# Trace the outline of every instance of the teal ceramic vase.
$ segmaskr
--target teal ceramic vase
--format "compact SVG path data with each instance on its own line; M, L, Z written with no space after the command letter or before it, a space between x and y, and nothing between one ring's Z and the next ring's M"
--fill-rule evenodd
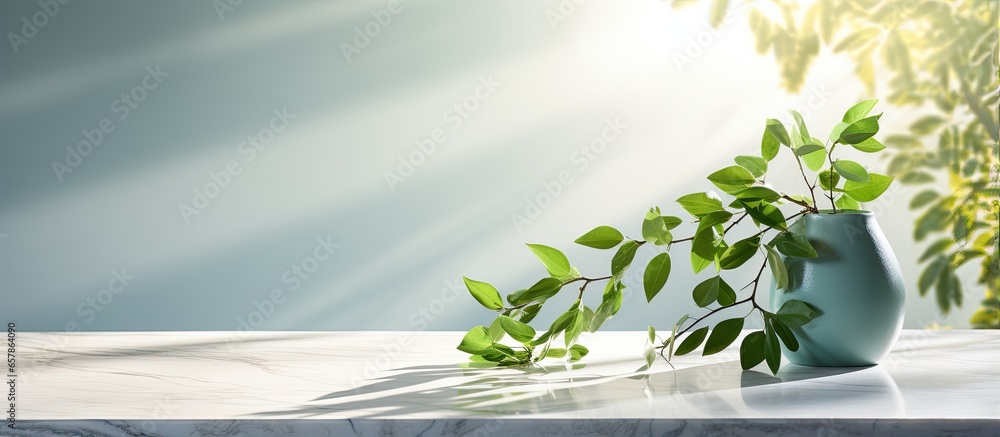
M820 316L800 328L792 328L801 347L795 352L783 348L783 353L792 363L813 366L864 366L876 364L889 353L900 332L904 316L904 283L898 262L873 214L867 211L839 211L836 215L823 210L820 214L806 214L790 228L805 235L820 256L813 258L784 257L789 279L787 289L777 290L771 281L771 306L776 311L786 300L797 299L810 304L819 310Z

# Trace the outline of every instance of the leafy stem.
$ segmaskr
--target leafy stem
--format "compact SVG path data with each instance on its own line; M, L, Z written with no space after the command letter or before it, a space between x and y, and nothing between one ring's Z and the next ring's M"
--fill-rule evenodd
M675 338L685 334L700 323L709 317L721 311L741 305L745 303L750 302L755 310L765 311L757 304L755 300L759 282L767 265L767 259L765 258L754 280L748 285L752 284L753 288L750 296L735 302L732 304L716 308L704 315L698 318L692 323L685 328L676 333ZM662 349L669 347L669 339L655 348Z
M748 369L766 360L771 371L776 373L780 362L779 340L791 349L798 345L789 326L798 327L819 316L818 311L802 301L788 299L776 313L767 312L756 300L764 273L769 267L777 290L787 288L789 273L782 257L814 258L820 255L807 238L791 227L799 217L819 212L815 189L821 185L821 194L841 176L846 179L841 199L846 199L841 210L876 198L886 190L892 178L867 172L860 164L840 159L811 182L805 168L817 173L827 157L818 156L827 149L810 135L800 114L790 111L797 121L790 134L779 120L767 119L759 156L736 156L733 164L710 174L707 178L720 191L735 198L727 205L716 192L695 192L678 198L677 204L693 217L694 234L684 238L674 238L673 230L686 222L683 218L662 214L659 207L651 207L643 219L641 239L626 238L622 232L610 226L598 226L576 239L575 243L598 250L611 250L610 274L602 276L582 276L561 250L540 244L527 244L549 274L528 287L508 294L505 302L496 288L487 283L463 278L473 297L486 308L499 313L491 325L474 327L465 335L458 349L473 355L473 360L491 362L504 366L526 365L547 358L581 359L589 350L576 342L584 331L595 332L619 311L623 303L626 278L640 247L649 244L660 248L647 262L640 279L646 302L651 302L665 287L672 268L672 244L690 242L690 260L695 275L713 266L716 274L696 285L691 294L695 303L707 313L694 318L686 315L676 322L667 341L658 341L654 327L648 329L649 340L644 353L647 365L651 365L658 351L669 363L679 339L676 355L691 353L704 343L703 356L726 350L741 334L746 318L758 311L764 320L764 330L747 334L740 348L742 368ZM838 144L849 144L862 151L873 152L885 147L870 137L878 131L878 116L866 117L876 102L870 99L849 109L830 135ZM764 182L770 164L783 146L792 152L812 198L779 193ZM540 334L529 324L547 301L571 284L580 283L576 301ZM740 268L760 253L765 255L753 280L737 292L723 278L722 272ZM597 308L589 307L583 298L588 285L598 281L608 281ZM723 320L709 327L706 320L724 310L750 304L745 316ZM736 241L726 239L736 227L750 216L756 231ZM500 341L507 337L522 344L523 350L517 351ZM790 205L802 208L789 216L781 209ZM773 230L779 232L767 243L762 242L764 235ZM553 344L560 336L565 343L565 349ZM752 287L749 296L739 299L739 294Z
M829 184L829 193L828 197L830 201L833 213L836 214L837 210L836 204L834 201L834 191L835 185L832 181L832 174L833 165L834 161L832 155L837 143L835 142L831 146L828 155L828 159L830 164L831 172L830 174L831 180Z
M793 198L786 194L783 194L781 198L789 201L793 203L804 207L810 212L814 212L815 214L819 210L814 206L802 201ZM815 199L814 204L815 206Z
M609 275L607 276L599 277L595 278L583 277L583 276L565 282L561 285L566 285L577 282L584 281L584 285L580 288L584 288L592 282L610 279L613 277Z
M806 174L803 166L801 157L795 154L796 161L804 182L809 189L809 193L812 199L814 205L818 205L815 195L815 184L810 184L809 180Z

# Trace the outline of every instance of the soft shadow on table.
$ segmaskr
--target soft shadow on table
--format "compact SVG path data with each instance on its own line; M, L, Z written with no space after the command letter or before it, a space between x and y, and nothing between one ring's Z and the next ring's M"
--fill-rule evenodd
M231 338L223 339L202 339L194 338L166 343L158 342L144 346L127 345L103 348L73 345L72 340L65 344L55 342L30 344L32 351L27 356L33 360L33 365L38 369L43 369L47 366L69 368L74 368L81 361L117 360L124 358L137 358L141 359L166 357L199 360L214 360L246 364L269 371L269 361L252 353L243 353L251 350L259 344L271 342L279 344L294 340L315 338L307 333L294 333L282 333L270 336L258 336L243 338L238 334L233 334Z
M260 412L251 416L284 416L311 417L325 415L356 418L394 417L446 410L462 410L467 418L470 414L483 416L549 413L600 409L630 411L636 408L684 408L716 414L727 411L735 415L754 406L745 400L732 405L743 393L757 391L763 387L785 385L798 381L814 381L862 371L867 368L807 368L786 364L776 377L753 371L743 372L737 360L672 369L665 365L655 366L651 372L643 369L613 373L609 369L627 369L635 359L618 362L577 363L574 368L560 363L521 369L475 368L467 365L418 366L393 369L388 374L356 389L333 392L287 410ZM846 399L851 392L840 392Z

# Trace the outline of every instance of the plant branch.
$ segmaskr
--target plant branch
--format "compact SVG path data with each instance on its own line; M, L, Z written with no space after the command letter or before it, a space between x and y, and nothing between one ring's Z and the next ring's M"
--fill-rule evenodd
M582 276L574 279L563 282L561 286L565 286L572 283L583 281L585 283L580 288L580 292L579 297L582 297L585 288L592 282L610 279L614 276L608 276L592 278ZM530 301L511 307L506 307L497 311L502 311L505 315L516 309L520 309L538 302Z
M567 281L562 284L564 286L573 283L581 281L585 281L585 285L590 284L588 283L598 281L610 279L614 276L609 275L609 276L600 277L594 278L582 277L584 276Z
M808 209L814 212L818 211L815 206L810 205L806 202L801 201L793 198L786 194L782 194L782 199L784 199ZM815 205L815 199L814 202Z
M730 308L743 304L752 300L752 296L741 300L737 301L730 305L720 307L715 309L700 317L687 327L678 332L675 336L675 339L686 333L692 328L698 325L702 321L708 317L721 311ZM665 345L661 345L660 348L667 346Z
M734 227L740 223L743 219L749 215L749 213L745 212L740 216L740 217L725 228L723 233L726 234Z
M750 214L745 212L725 228L724 233L728 233L732 228L740 223L743 219ZM695 238L693 236L685 238L681 239L673 240L668 244L672 244L682 242L691 241Z
M758 305L755 299L763 273L767 265L767 259L766 256L755 278L748 286L754 285L750 296L744 299L735 302L729 305L720 307L713 310L697 319L691 324L674 335L675 339L686 333L691 329L710 316L726 309L731 308L749 302L753 305L751 312L754 310L766 311ZM786 222L793 219L809 212L813 209L807 206L806 209L786 218ZM763 234L773 229L773 227L768 227L755 234L752 238ZM661 357L663 348L667 347L666 343L656 347L661 350Z
M814 205L818 205L817 202L814 191L815 185L809 183L808 177L805 173L804 168L802 164L801 158L797 155L795 155L796 161L800 170L800 172L806 185L809 189L810 194L812 198ZM794 155L794 149L793 152Z
M717 308L698 318L691 324L674 335L675 340L684 334L710 316L726 309L732 308L745 303L750 302L753 307L750 312L744 318L748 316L755 310L766 311L756 303L755 299L761 277L767 265L766 257L752 283L754 287L751 295L744 299L734 302L733 304ZM661 350L662 357L662 350L669 345L665 343L655 347Z
M831 147L828 154L828 158L830 165L830 181L828 181L830 188L828 197L830 201L834 215L837 213L837 208L833 198L833 191L834 187L833 180L833 162L832 154L836 146L835 142Z

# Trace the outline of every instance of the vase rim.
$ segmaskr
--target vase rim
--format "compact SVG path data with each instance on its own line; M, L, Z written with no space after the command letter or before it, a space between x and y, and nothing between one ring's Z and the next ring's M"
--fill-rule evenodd
M825 216L840 215L872 215L873 213L869 210L849 210L839 209L835 212L831 209L821 209L817 212L809 215L821 215Z

